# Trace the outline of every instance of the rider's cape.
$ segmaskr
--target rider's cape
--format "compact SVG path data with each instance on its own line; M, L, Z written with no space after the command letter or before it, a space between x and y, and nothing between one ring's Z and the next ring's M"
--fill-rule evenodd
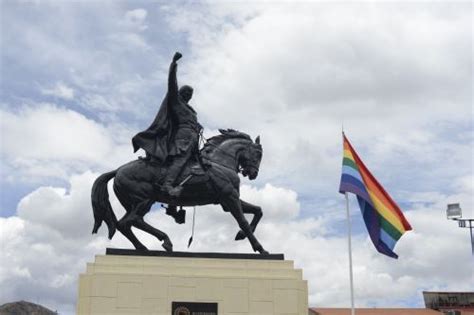
M176 128L176 122L172 119L169 107L170 105L168 101L168 93L164 99L156 116L151 125L145 130L139 133L132 138L133 149L135 153L140 147L149 154L153 156L162 163L165 161L170 154L170 145L172 141L172 136Z

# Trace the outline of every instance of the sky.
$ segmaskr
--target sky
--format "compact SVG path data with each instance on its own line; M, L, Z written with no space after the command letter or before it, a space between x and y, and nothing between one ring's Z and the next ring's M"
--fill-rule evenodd
M89 190L96 177L144 154L132 151L131 138L150 124L166 91L167 69L176 50L184 54L178 65L178 83L192 85L195 90L192 102L207 137L217 134L219 128L233 128L261 138L264 153L258 178L254 182L242 177L241 198L262 207L264 215L255 233L265 248L272 253L282 253L300 269L309 286L309 305L315 307L350 306L347 239L344 196L338 193L342 156L342 128L369 169L397 202L414 229L402 236L395 249L398 261L379 254L371 244L355 198L350 196L355 297L357 307L423 307L422 291L473 291L473 263L468 230L446 219L446 204L459 201L465 217L473 217L473 123L472 2L321 2L249 1L213 2L116 1L1 1L1 85L0 116L1 133L0 220L0 303L26 299L70 315L74 313L79 273L108 247L133 248L119 233L109 242L105 228L91 236L93 221ZM191 251L253 252L248 241L234 242L237 225L219 206L196 207L196 230ZM191 231L192 208L188 208L187 224L177 226L156 203L146 220L169 235L176 250L185 250ZM162 245L150 235L135 232L150 249L159 250ZM111 191L111 204L119 217L124 211Z

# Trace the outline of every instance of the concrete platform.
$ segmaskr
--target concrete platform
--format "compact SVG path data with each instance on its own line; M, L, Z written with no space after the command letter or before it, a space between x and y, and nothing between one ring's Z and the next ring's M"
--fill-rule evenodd
M294 268L292 261L284 260L282 255L195 253L171 253L150 251L145 253L127 250L108 249L107 255L96 255L95 262L87 264L86 272L79 277L79 295L77 305L77 314L173 314L172 306L173 302L191 305L195 302L217 304L218 314L223 315L265 315L269 314L290 315L308 314L308 295L307 282L303 279L301 270ZM189 315L193 313L191 308ZM214 313L204 313L210 315Z

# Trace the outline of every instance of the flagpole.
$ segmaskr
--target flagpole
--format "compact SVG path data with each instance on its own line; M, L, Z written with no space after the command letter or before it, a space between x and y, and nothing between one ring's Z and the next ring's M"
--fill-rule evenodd
M349 193L345 192L346 208L347 217L348 237L349 260L350 280L351 305L351 315L355 315L354 300L353 278L352 257L351 236L351 224L349 208L349 203L348 194Z

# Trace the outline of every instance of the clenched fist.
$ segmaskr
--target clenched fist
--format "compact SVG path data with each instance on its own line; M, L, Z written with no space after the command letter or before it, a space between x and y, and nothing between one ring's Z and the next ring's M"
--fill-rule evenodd
M179 52L176 52L173 58L173 62L175 62L179 60L182 56L183 55Z

